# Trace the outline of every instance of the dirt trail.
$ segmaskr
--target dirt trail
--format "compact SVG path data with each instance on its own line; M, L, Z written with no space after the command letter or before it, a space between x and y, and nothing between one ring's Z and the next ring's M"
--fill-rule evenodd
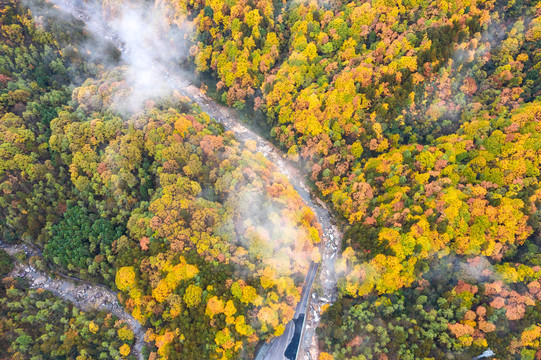
M64 300L72 303L78 308L85 311L94 310L105 310L125 321L134 333L135 344L132 348L134 355L140 360L144 360L141 351L145 343L144 338L146 330L118 303L116 293L102 285L94 285L73 277L53 279L46 274L37 270L30 265L18 262L9 276L24 278L29 282L31 288L41 288L50 291L56 296ZM0 241L0 247L12 255L22 251L28 256L41 256L41 253L36 249L25 244L21 245L13 245L5 244Z

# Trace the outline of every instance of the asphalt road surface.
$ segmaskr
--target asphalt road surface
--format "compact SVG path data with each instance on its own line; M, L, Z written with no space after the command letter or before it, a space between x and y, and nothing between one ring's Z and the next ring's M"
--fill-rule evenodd
M284 333L280 336L271 340L268 347L264 347L257 356L255 360L286 360L291 359L291 357L287 358L285 354L295 335L295 328L300 326L299 337L304 325L304 320L306 316L306 311L312 287L318 268L318 264L312 262L308 271L302 291L301 298L297 305L294 317L287 325ZM300 338L297 338L294 350L295 358L297 353ZM291 350L287 352L289 356ZM296 323L299 318L301 321Z

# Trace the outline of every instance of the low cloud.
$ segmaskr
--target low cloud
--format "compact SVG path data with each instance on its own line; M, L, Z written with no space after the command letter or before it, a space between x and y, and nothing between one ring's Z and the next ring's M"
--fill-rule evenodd
M171 74L186 76L180 69L179 63L189 55L189 36L193 28L192 23L186 21L178 25L170 25L165 21L162 8L149 3L135 2L128 2L112 6L70 1L53 0L49 2L62 11L85 22L87 31L91 33L93 37L111 42L122 52L121 59L125 83L130 89L129 93L118 94L113 100L113 108L121 113L128 114L140 111L148 100L157 101L172 94L177 86L165 75L165 71ZM99 45L94 41L80 44L83 51L89 55L89 60L108 69L118 66L118 62L112 62L105 46ZM36 22L42 23L45 17L52 16L42 1L30 0L24 4L31 10Z

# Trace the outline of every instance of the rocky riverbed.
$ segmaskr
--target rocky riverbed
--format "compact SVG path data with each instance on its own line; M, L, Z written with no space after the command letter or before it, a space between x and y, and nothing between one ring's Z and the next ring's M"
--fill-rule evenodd
M114 315L125 322L134 333L135 344L132 348L133 354L140 360L144 360L141 351L144 344L145 330L141 324L128 313L125 310L118 302L116 293L102 285L93 285L82 280L72 277L60 277L53 279L49 275L38 270L29 264L17 261L15 267L9 275L9 276L22 278L27 280L31 288L48 290L58 297L64 300L72 303L78 308L86 311L93 310L106 311ZM23 251L26 257L36 256L40 257L41 253L36 249L25 244L19 245L13 245L0 242L0 247L12 256Z

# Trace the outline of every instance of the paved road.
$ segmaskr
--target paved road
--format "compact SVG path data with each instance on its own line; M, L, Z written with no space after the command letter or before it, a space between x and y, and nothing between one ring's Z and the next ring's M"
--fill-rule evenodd
M257 355L256 360L262 359L263 360L282 360L286 359L285 352L292 340L295 332L295 320L302 316L303 321L301 325L304 325L304 319L306 319L306 311L308 302L310 298L311 289L318 270L318 264L312 262L307 273L300 300L296 308L293 320L287 324L286 329L282 335L272 340L269 347L266 347Z

